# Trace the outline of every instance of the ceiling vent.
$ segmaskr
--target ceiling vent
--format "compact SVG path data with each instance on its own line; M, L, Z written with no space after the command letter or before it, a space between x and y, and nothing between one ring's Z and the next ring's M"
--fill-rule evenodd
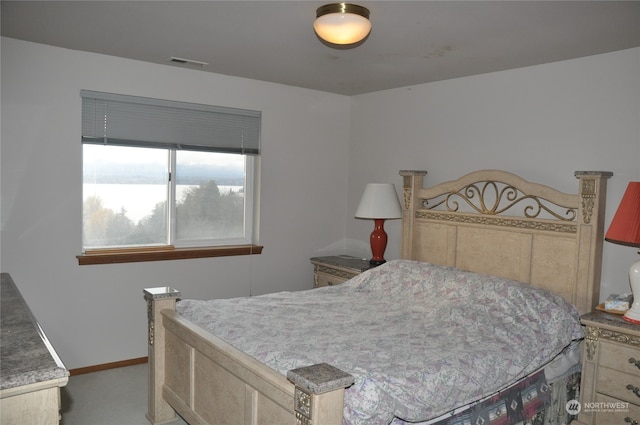
M171 57L170 60L172 62L186 65L190 65L202 67L209 65L209 63L195 60L181 58L175 57Z

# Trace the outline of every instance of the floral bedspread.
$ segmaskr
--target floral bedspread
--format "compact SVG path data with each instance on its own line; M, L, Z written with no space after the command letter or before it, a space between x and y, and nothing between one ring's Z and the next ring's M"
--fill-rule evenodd
M304 291L277 293L254 297L205 301L183 300L178 303L178 312L205 329L285 375L288 369L327 362L355 376L355 383L345 391L344 423L350 425L390 424L394 417L411 422L424 421L489 395L532 373L549 361L573 340L583 337L577 310L560 297L521 283L430 264L403 260L394 260L360 275L341 285Z

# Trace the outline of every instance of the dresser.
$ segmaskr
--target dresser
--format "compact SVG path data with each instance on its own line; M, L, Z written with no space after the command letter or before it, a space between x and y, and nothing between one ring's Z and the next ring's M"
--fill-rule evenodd
M373 267L366 259L344 255L334 256L313 257L310 260L314 267L314 287L333 286L344 282Z
M623 320L621 316L603 312L593 312L582 316L581 321L585 327L585 338L583 347L580 410L578 417L579 424L592 425L640 425L640 325L634 325Z
M58 425L60 420L60 388L67 384L69 373L64 366L18 290L10 275L2 272L1 277L0 303L0 425Z

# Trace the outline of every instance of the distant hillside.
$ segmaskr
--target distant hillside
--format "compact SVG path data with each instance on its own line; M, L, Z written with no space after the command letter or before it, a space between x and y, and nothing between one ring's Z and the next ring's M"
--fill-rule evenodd
M166 181L165 169L163 165L146 163L133 165L129 163L125 166L116 163L112 163L107 165L103 165L97 169L89 168L84 169L83 178L83 183L92 183L97 182L105 184L162 184ZM187 165L181 166L177 176L177 184L184 185L199 185L213 180L218 185L232 185L239 186L244 184L243 170L235 168L214 167L203 165Z

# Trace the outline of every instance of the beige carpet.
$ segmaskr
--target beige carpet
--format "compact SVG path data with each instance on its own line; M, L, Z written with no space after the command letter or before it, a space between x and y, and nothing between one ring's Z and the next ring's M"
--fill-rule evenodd
M147 409L147 364L143 364L70 377L69 384L61 389L62 407L62 418L61 425L150 425L145 416ZM170 425L186 425L184 421L179 418Z

